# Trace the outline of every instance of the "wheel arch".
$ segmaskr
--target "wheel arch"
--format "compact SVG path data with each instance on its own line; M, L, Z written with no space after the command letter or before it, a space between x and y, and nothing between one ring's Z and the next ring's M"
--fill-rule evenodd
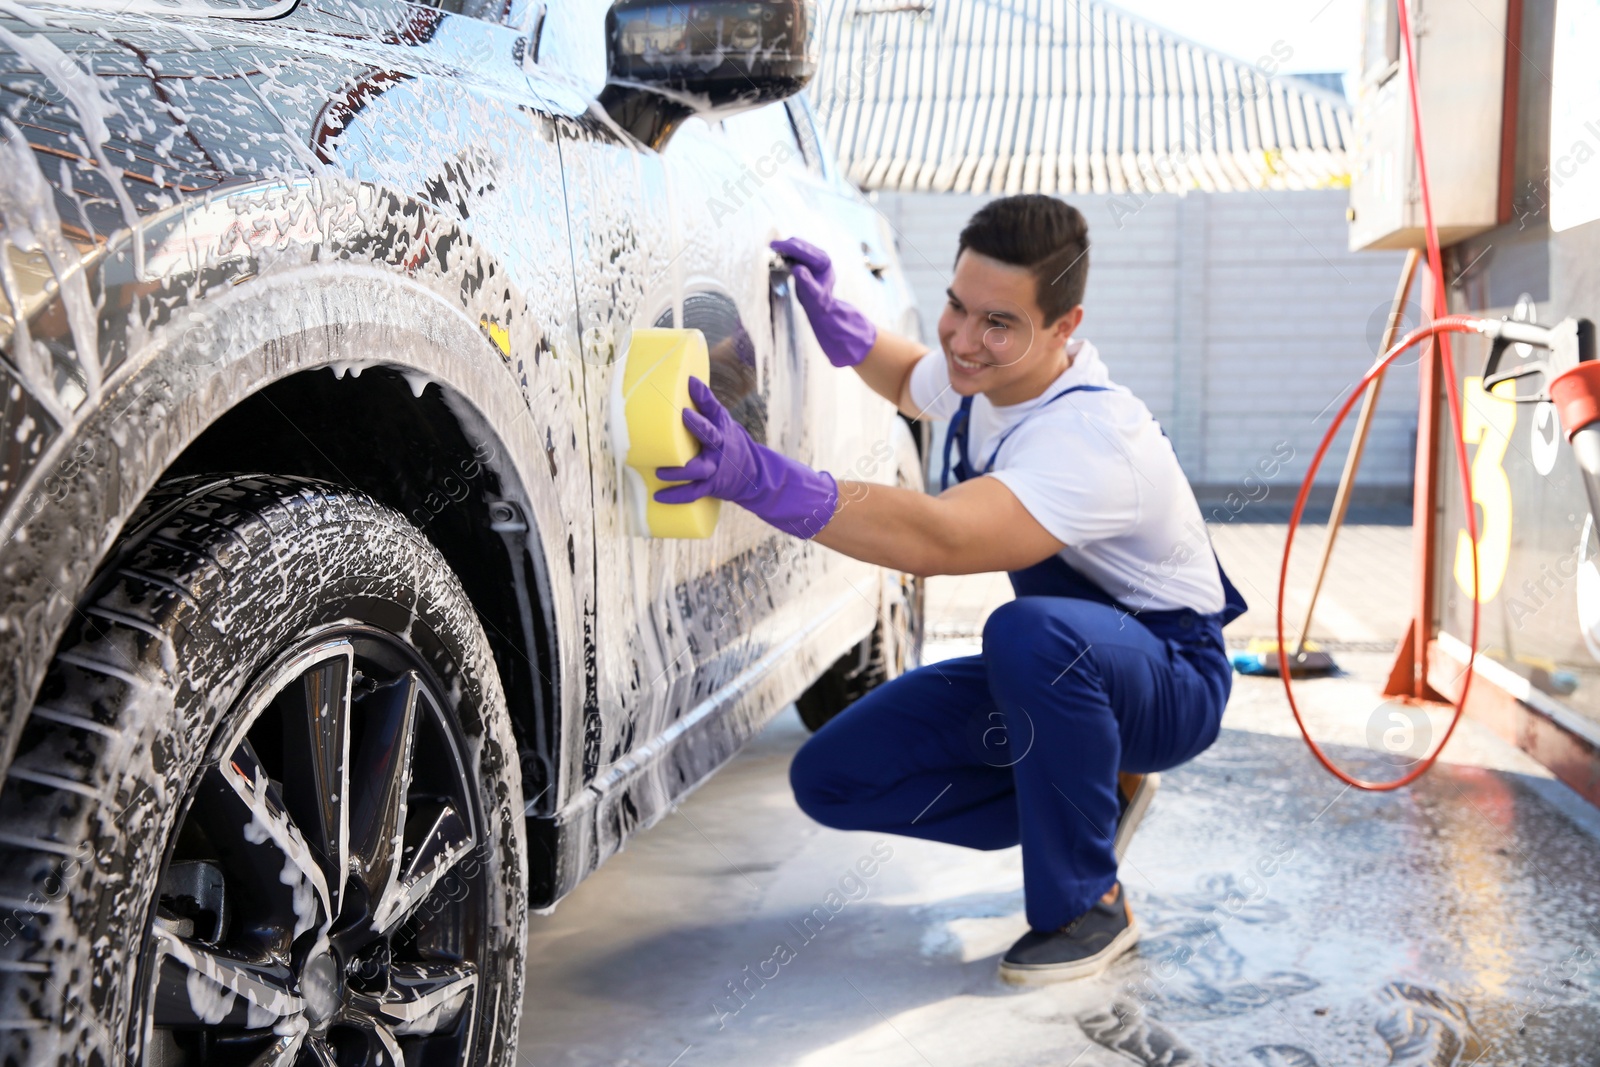
M274 381L243 398L202 431L158 477L247 472L304 476L356 489L405 516L440 550L474 605L492 647L517 736L526 798L542 807L553 794L560 655L547 553L519 471L507 460L508 448L466 397L445 383L407 379L412 372L381 364L358 373L334 366L302 370Z
M512 708L546 763L543 785L525 781L526 797L552 807L562 799L556 750L564 695L581 690L578 657L557 651L577 647L575 537L582 538L590 502L578 369L571 299L529 300L510 282L506 269L450 220L428 207L366 187L322 184L260 188L183 207L114 240L90 268L102 311L97 353L105 378L38 454L0 523L5 549L0 599L0 657L14 666L0 680L0 773L8 763L46 668L80 598L142 501L163 476L222 471L228 461L273 474L315 473L366 492L423 525L474 597L496 648L505 688L526 706ZM264 415L312 402L325 414L348 401L360 411L263 437ZM428 461L426 480L405 468L420 456ZM81 362L83 337L67 342ZM264 233L261 247L239 247Z

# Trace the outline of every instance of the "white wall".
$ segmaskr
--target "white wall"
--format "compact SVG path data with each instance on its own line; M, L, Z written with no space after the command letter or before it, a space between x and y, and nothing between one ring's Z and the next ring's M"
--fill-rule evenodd
M1116 380L1140 394L1171 436L1192 482L1208 498L1224 497L1284 441L1295 452L1274 486L1297 485L1343 394L1372 362L1403 258L1400 253L1347 253L1344 189L1115 197L1110 195L1068 196L1090 222L1091 262L1081 335L1095 342ZM921 308L926 339L932 342L959 230L987 197L941 194L879 193L876 202L898 232L901 256ZM1362 498L1407 498L1412 478L1417 385L1414 361L1388 376L1357 484ZM1319 486L1336 483L1354 414L1319 477Z

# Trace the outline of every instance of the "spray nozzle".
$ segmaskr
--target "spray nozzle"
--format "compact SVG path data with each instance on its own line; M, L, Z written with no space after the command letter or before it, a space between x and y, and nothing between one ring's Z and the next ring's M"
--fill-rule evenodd
M1552 326L1503 319L1486 321L1479 331L1492 340L1490 353L1484 367L1482 388L1490 392L1501 382L1532 378L1540 379L1538 393L1519 394L1506 398L1521 403L1550 402L1549 383L1557 377L1584 362L1596 359L1594 325L1590 320L1569 317ZM1501 363L1511 345L1526 345L1549 353L1543 358L1533 359L1531 353L1512 366L1501 370Z

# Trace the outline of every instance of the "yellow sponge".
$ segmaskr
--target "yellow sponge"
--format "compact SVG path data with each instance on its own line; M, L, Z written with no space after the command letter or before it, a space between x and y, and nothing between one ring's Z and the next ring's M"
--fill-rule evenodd
M709 383L709 356L704 336L698 329L635 329L622 369L621 398L626 437L625 463L642 479L644 491L643 524L651 537L700 539L711 536L719 515L720 501L709 496L689 504L661 504L654 499L655 491L671 483L656 478L656 467L682 466L699 453L700 445L684 425L681 412L692 404L687 387L691 375Z

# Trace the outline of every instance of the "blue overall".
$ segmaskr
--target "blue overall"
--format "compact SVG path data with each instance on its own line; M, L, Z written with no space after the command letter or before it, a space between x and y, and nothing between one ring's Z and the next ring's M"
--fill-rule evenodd
M1035 930L1053 931L1088 910L1118 879L1113 840L1120 811L1116 772L1146 773L1171 768L1195 757L1215 740L1232 682L1221 627L1245 610L1245 603L1218 564L1227 606L1207 616L1188 609L1132 612L1056 555L1009 575L1017 599L996 608L983 626L982 653L919 667L869 692L820 729L795 755L790 777L798 805L816 821L836 829L887 832L981 849L1021 845L1027 920ZM967 459L968 397L952 422L943 464L948 481L952 440L960 449L959 481L991 470L1003 436L981 473ZM1097 391L1100 387L1078 385L1048 398L1046 405L1073 391Z

